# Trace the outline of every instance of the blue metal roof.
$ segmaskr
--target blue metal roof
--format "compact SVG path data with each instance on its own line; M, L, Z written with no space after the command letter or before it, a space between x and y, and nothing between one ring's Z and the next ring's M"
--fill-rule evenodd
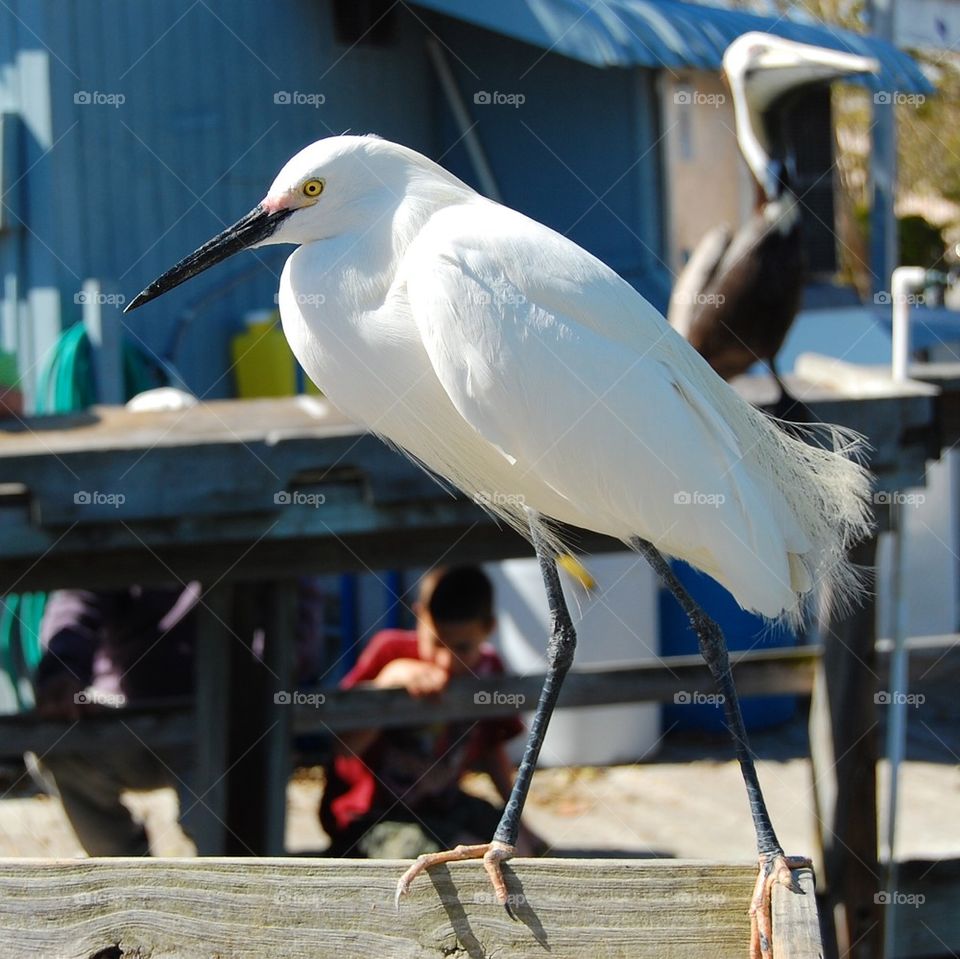
M888 42L809 19L774 18L729 8L665 0L481 0L414 0L418 5L598 67L630 67L719 69L724 49L739 35L756 29L789 39L878 58L882 73L865 81L875 89L930 94L932 86L909 55Z

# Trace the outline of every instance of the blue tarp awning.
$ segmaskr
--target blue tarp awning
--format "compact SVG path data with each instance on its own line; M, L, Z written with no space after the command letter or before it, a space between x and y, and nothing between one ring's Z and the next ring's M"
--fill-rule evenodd
M775 18L728 8L669 0L469 0L413 0L420 6L598 67L630 67L719 69L724 49L738 36L752 29L815 45L874 57L881 63L881 73L865 81L878 90L929 94L933 88L909 54L884 41L810 19Z

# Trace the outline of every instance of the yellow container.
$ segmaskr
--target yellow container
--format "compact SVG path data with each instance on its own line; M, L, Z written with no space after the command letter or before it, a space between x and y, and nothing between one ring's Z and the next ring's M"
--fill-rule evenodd
M274 310L260 310L245 314L246 330L232 338L231 352L237 396L241 398L287 396L296 394L296 362L278 323L279 313Z

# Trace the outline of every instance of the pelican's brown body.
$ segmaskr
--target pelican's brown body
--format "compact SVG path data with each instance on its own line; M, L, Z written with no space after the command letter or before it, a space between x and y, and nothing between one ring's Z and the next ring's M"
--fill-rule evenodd
M671 299L669 320L707 360L719 375L726 379L740 375L758 361L768 362L771 368L800 307L805 271L799 211L795 197L788 192L783 198L762 205L734 237L725 227L714 231L707 239L711 243L710 259L699 264L702 269L696 292L683 294L683 280L676 287L682 294Z

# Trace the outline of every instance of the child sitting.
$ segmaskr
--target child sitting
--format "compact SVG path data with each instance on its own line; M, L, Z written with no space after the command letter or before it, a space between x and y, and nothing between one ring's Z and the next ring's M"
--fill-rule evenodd
M441 722L418 728L365 729L342 735L329 768L320 812L322 825L331 837L330 855L375 858L408 859L465 843L482 843L491 840L503 810L460 789L460 778L469 770L487 771L505 803L510 793L513 772L503 744L524 729L518 717L477 721ZM477 566L433 570L423 578L415 606L416 630L386 630L375 635L341 685L345 689L366 681L380 688L405 687L411 696L424 697L442 691L452 676L499 677L505 672L499 657L487 642L495 626L492 583ZM543 843L524 827L517 845L519 855L532 855Z

